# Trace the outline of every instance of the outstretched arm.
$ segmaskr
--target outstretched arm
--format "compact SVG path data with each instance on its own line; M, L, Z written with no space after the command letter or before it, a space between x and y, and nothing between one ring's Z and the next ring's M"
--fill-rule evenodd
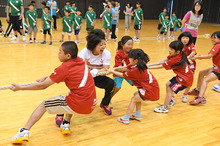
M209 59L213 57L215 55L211 54L206 54L208 55L203 55L195 56L191 58L192 60L201 59Z

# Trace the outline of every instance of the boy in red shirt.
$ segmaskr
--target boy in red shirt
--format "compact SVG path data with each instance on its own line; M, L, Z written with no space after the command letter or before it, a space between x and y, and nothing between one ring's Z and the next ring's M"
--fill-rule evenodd
M210 68L200 71L199 74L197 82L197 86L194 90L189 93L190 95L194 95L198 96L194 99L196 100L191 101L190 104L193 105L201 103L205 103L207 102L204 96L208 83L217 79L220 80L220 31L216 31L218 32L214 32L211 36L211 39L212 43L214 46L211 50L208 55L202 55L196 56L192 59L208 59L212 58L213 66L214 67Z
M12 143L24 143L29 141L29 131L32 126L41 118L46 111L51 114L61 114L65 112L66 116L61 125L60 128L63 134L70 134L70 120L73 113L86 114L90 114L94 109L96 105L97 101L96 97L95 86L93 78L89 71L87 66L81 58L77 57L78 49L76 43L72 41L69 41L62 44L58 56L59 60L64 63L57 68L55 70L50 76L44 77L36 81L39 83L26 86L21 86L18 84L11 84L14 86L13 91L24 90L40 90L45 89L51 85L55 83L59 83L64 81L66 85L71 91L66 95L61 95L47 99L37 107L37 109L33 112L25 126L19 130L19 131L12 139Z

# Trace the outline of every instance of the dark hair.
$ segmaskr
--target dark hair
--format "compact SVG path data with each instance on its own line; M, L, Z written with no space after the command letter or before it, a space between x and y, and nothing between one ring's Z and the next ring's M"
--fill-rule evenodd
M147 69L147 65L146 65L150 60L147 54L145 53L144 52L142 49L134 49L130 51L128 55L130 57L128 58L133 58L135 60L137 59L138 60L137 65L137 67L140 73L143 71L143 72Z
M68 13L70 13L70 10L64 10Z
M105 40L105 35L103 31L99 29L94 29L96 30L91 30L88 35L87 38L87 48L91 51L93 51L99 43L103 40Z
M110 6L108 5L106 5L105 8L110 8Z
M32 4L35 4L35 1L31 1Z
M111 4L114 8L116 5L117 4L113 1L112 0Z
M178 40L179 41L174 41L169 44L169 47L175 50L175 52L180 51L180 54L182 51L182 57L181 61L172 65L171 67L180 66L181 69L185 63L188 64L190 64L184 51L183 50L183 43L182 42Z
M27 6L29 7L30 6L34 6L33 3L31 3Z
M94 9L93 5L91 4L89 4L88 7L92 7L90 8Z
M81 9L79 7L76 12L78 11L82 13Z
M214 32L211 36L211 37L215 37L216 39L216 37L220 39L220 31L218 31Z
M133 42L133 39L129 36L123 36L119 42L118 41L118 46L117 50L123 49L123 48L122 44L123 46L127 41L132 40Z
M61 46L62 47L65 54L70 54L71 55L71 59L73 59L77 58L78 50L77 44L73 41L68 41L64 42Z
M176 14L175 10L174 12L173 10L172 14Z
M76 1L73 1L72 0L71 5L76 3L74 2Z
M141 2L140 1L137 1L136 5L137 4L141 5Z
M198 3L201 7L201 8L198 13L199 15L203 14L203 4L201 0L200 0L196 2L195 1L193 8L192 7L192 11L195 15L195 5Z
M49 11L50 9L50 7L46 6L45 9L46 7Z
M181 33L178 38L179 41L181 41L182 37L188 37L189 38L189 42L188 42L187 46L193 43L193 40L192 36L190 32L186 31L186 32Z
M130 8L132 6L130 2L129 2L125 5L129 4Z
M41 4L46 6L46 2L44 1L43 0Z
M168 16L169 18L169 14L166 14L165 17Z
M66 0L66 3L70 3L70 0Z

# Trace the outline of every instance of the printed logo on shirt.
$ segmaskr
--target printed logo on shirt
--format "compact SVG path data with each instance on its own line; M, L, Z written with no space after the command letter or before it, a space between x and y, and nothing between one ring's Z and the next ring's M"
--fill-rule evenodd
M15 2L18 3L18 1Z
M110 14L107 15L110 16Z
M54 70L53 74L56 75L56 72Z
M168 65L167 61L163 63L167 64L165 65Z

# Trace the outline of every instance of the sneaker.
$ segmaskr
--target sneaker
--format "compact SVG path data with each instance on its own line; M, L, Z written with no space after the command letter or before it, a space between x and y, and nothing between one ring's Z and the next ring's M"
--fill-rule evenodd
M23 36L23 41L26 41L26 36Z
M36 40L34 40L34 43L38 43L38 41Z
M192 91L188 92L188 95L193 95L198 96L199 94L199 92L195 87Z
M63 116L60 116L56 115L55 120L55 122L56 126L60 127L60 125L61 125L63 120Z
M134 36L133 40L136 40L137 38L138 37Z
M138 38L137 37L136 42L140 42L140 39Z
M52 45L52 41L48 44L51 45Z
M203 97L196 97L195 100L191 101L190 102L191 105L196 105L200 103L206 103L207 102L205 98Z
M43 29L40 29L40 32L43 32Z
M41 44L46 44L46 41L42 41L44 42L41 42Z
M220 92L220 87L217 85L215 85L211 88L214 90L218 92Z
M163 37L163 41L165 41L165 39L167 38Z
M130 119L134 120L138 120L138 121L142 120L142 117L140 116L138 116L134 114L130 116Z
M166 108L162 105L154 109L154 112L161 113L168 113L168 107Z
M29 142L29 130L25 130L22 128L21 127L19 131L12 139L12 143L15 144L21 143L25 143Z
M129 124L129 119L123 119L123 117L119 117L118 120L120 122L125 124Z
M71 134L70 128L70 124L65 124L67 123L63 124L60 125L60 129L63 135L66 135Z
M63 40L58 41L61 42L63 42Z
M100 107L105 111L103 112L107 115L111 115L112 113L112 112L109 106L106 106L102 104L100 104Z
M34 41L30 40L28 41L31 43Z
M11 40L12 41L19 40L18 37L14 36Z
M174 106L176 103L173 97L169 103L169 106Z
M183 95L182 98L182 102L186 103L188 100L186 95Z
M161 40L161 39L160 35L158 38L157 36L157 40Z
M113 108L113 106L111 102L110 101L109 106L112 110Z

